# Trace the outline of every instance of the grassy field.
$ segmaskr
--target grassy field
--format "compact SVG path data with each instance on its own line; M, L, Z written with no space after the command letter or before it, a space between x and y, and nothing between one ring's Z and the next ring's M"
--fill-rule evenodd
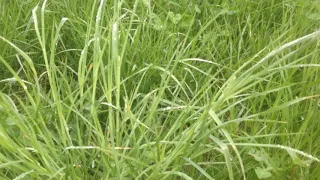
M0 179L36 179L155 179L229 179L233 180L244 179L301 179L312 180L320 177L320 32L320 0L312 0L132 0L1 0L0 8Z

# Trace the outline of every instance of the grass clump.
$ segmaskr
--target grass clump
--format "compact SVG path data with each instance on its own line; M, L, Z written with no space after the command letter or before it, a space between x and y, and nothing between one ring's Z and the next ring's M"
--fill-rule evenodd
M320 84L319 67L319 5L314 1L275 0L254 2L247 0L230 2L222 0L214 3L206 0L202 1L101 0L85 1L37 1L29 0L24 2L12 1L1 1L0 59L1 63L0 80L0 176L4 179L242 179L314 179L319 177L319 109Z

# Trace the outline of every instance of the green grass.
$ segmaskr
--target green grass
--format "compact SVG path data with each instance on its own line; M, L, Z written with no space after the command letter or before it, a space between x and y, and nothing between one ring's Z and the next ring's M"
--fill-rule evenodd
M1 0L0 6L0 179L198 179L317 179L320 175L320 120L320 40L320 4L319 0L268 0L264 1L238 0L233 1L185 0L174 1L166 0L105 0L17 1Z

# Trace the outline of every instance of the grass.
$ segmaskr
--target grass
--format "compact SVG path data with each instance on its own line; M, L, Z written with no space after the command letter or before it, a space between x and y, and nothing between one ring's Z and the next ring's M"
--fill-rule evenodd
M19 1L1 0L0 5L0 59L1 63L0 80L0 179L241 179L315 179L319 178L320 134L318 117L320 113L319 24L319 1L285 0L252 1L248 0L234 1L221 0L214 3L208 0L196 1L109 0Z

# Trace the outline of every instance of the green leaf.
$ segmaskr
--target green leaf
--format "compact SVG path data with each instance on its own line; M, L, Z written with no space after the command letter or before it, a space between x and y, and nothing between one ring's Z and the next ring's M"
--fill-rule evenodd
M258 178L261 179L265 179L273 175L267 170L260 167L256 167L258 168L255 168L255 172Z
M15 138L19 137L21 131L20 130L17 126L9 126L6 130L9 136L15 137Z
M150 5L150 1L148 0L142 0L142 3L147 7L151 6Z
M174 14L173 12L169 12L168 14L170 19L172 22L172 23L177 24L182 18L183 17L179 14Z
M184 15L183 19L182 20L179 25L181 25L181 27L185 28L189 28L190 24L192 24L193 20L193 17L189 15Z
M230 36L231 35L230 31L227 30L223 30L221 31L216 35L219 36Z
M251 149L248 154L254 157L255 160L259 162L268 162L269 158L264 152L260 151L256 151L253 149Z
M6 120L6 124L9 126L13 126L16 125L15 121L10 117L9 116Z
M151 13L150 16L150 18L152 22L152 27L156 30L160 31L165 29L165 25L161 19L154 13Z
M202 168L197 164L194 162L189 158L184 158L184 160L186 160L188 162L194 167L199 170L200 173L201 171L201 175L202 174L208 179L212 180L215 179Z
M224 9L220 12L223 14L230 15L236 14L238 12L234 10L230 10Z
M202 36L201 41L202 43L213 42L217 39L217 37L215 33L210 31L206 33Z
M307 18L312 20L316 21L320 20L320 13L309 13L311 14L307 14Z
M273 157L270 162L272 167L275 168L279 168L281 164L281 159L280 158L276 156L277 157Z
M307 167L311 165L312 161L313 160L305 160L305 161L300 159L296 153L296 152L293 151L289 149L287 149L288 154L290 155L293 160L294 164L295 164L302 167Z
M153 159L154 158L154 154L153 153L149 151L145 151L143 155L148 158Z
M201 13L201 11L198 5L196 4L194 8L196 9L194 10L198 13Z

